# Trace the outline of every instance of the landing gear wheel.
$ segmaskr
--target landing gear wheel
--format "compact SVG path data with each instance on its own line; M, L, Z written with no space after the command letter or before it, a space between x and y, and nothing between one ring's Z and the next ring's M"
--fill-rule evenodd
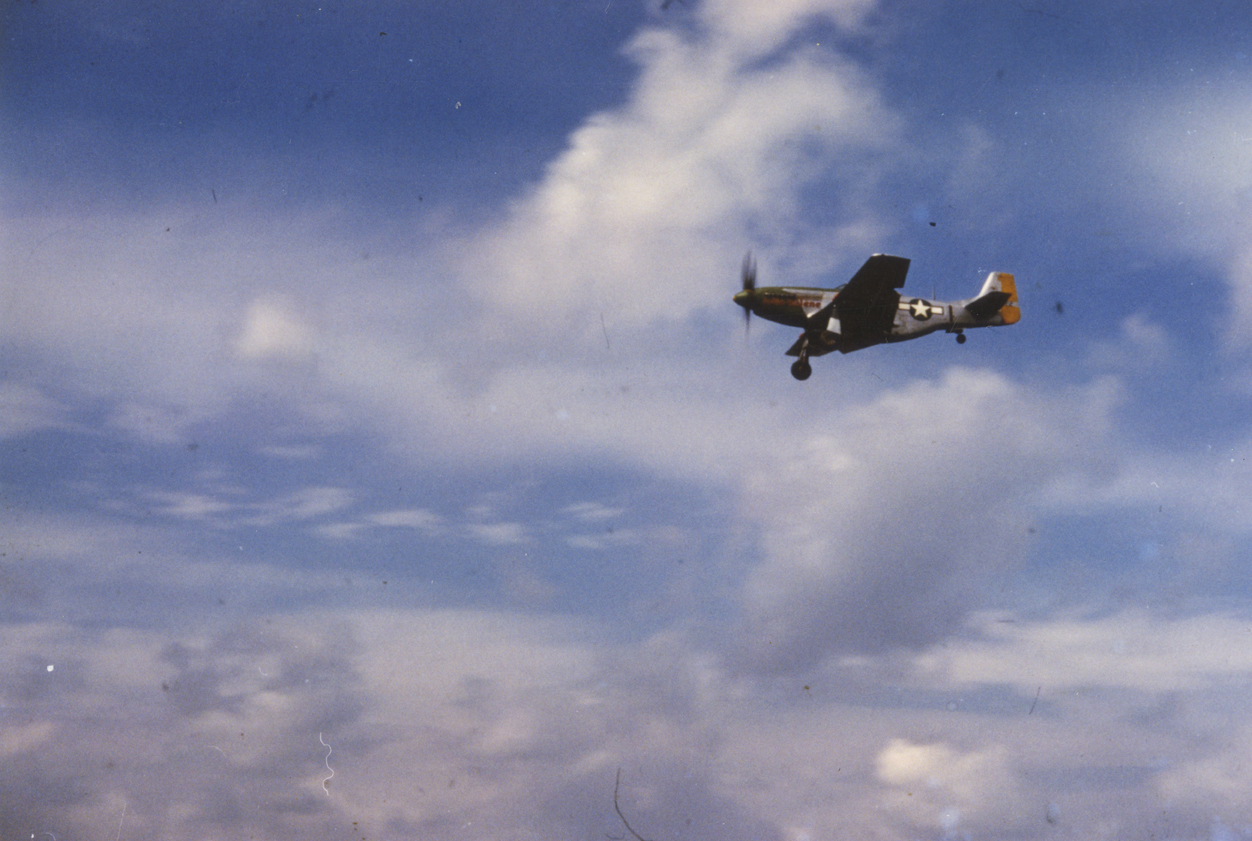
M967 337L962 333L958 333L956 336L956 340L958 344L964 344Z
M791 372L794 378L802 381L808 379L811 374L811 367L807 360L801 359L791 365Z

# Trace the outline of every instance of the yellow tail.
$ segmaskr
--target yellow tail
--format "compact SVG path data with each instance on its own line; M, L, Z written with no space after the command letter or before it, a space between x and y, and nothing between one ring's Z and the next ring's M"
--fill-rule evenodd
M1000 292L1009 294L1008 300L1000 307L998 312L1004 325L1014 324L1020 321L1021 315L1016 289L1014 276L1010 273L998 272L990 272L979 294L980 298L989 293Z

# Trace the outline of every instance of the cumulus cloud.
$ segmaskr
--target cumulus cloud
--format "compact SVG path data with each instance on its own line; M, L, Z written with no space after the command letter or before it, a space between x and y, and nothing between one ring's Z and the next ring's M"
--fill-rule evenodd
M1016 827L1020 831L1032 815L1025 789L1011 761L1007 748L998 745L979 750L961 751L943 743L915 743L907 739L892 739L876 758L876 772L879 779L891 787L885 798L889 808L915 827L954 835L972 824L1005 829Z
M979 600L986 574L1005 570L1025 549L1039 493L1073 473L1090 478L1112 467L1100 442L1108 427L1108 402L1100 385L1070 398L1038 395L990 371L951 369L937 382L917 382L846 413L833 433L813 436L755 475L744 498L743 515L761 524L763 561L750 573L744 601L752 622L749 659L771 669L811 665L834 653L926 644L952 631Z
M1120 371L1145 374L1159 370L1162 365L1172 359L1175 352L1170 338L1164 327L1154 322L1142 313L1134 313L1122 319L1118 333L1112 340L1101 340L1093 343L1091 361L1094 366Z
M1149 176L1139 182L1147 189L1137 197L1137 206L1151 218L1152 244L1205 261L1223 272L1230 289L1231 314L1218 321L1227 341L1240 349L1252 341L1252 253L1249 249L1249 211L1252 207L1252 104L1245 85L1239 79L1227 79L1196 87L1166 88L1135 121L1135 128L1122 136L1130 169L1138 175Z
M500 330L532 329L577 344L582 337L600 338L602 312L611 327L637 329L656 319L679 320L708 305L710 291L725 292L724 279L710 275L710 266L734 265L742 246L756 238L788 243L805 224L797 203L804 187L820 178L834 178L860 190L873 182L876 156L893 142L894 117L862 73L833 51L784 45L804 22L819 19L851 25L869 4L852 2L793 2L767 11L736 2L702 3L693 30L648 28L637 36L627 51L639 66L639 78L625 107L593 116L577 131L531 194L515 204L506 223L477 243L482 257L468 268L484 301L498 316ZM868 220L861 217L829 237L834 244L861 244Z

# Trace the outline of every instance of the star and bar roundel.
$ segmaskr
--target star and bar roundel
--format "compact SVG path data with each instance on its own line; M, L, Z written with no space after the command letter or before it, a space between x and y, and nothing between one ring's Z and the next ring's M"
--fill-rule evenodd
M933 315L940 315L944 312L942 307L935 306L924 300L919 298L914 298L907 301L902 300L899 304L900 309L908 310L914 319L921 321L929 320Z

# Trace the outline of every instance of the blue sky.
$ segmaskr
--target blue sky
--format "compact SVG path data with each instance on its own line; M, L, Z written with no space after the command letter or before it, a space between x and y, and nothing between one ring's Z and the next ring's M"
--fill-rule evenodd
M0 263L0 833L6 836L490 838L596 838L626 834L613 798L643 838L760 839L1142 836L1230 839L1251 833L1249 600L1252 294L1252 44L1244 5L1218 2L1183 14L1169 3L928 3L861 0L548 2L520 11L495 3L96 4L42 0L3 6ZM990 270L1015 273L1025 315L1019 325L817 359L805 384L787 374L792 331L758 320L746 336L732 296L748 248L765 284L838 285L875 251L912 258L907 290L967 298Z

